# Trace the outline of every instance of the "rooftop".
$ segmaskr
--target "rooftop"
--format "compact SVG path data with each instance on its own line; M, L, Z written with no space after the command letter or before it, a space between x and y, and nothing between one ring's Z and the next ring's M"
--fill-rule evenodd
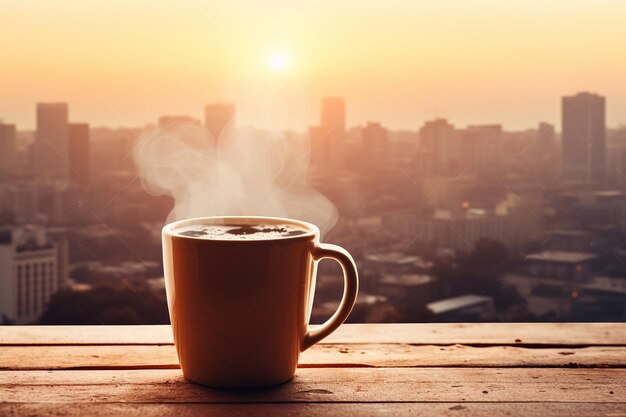
M434 281L436 279L430 275L420 274L384 274L379 281L380 284L402 286L412 287L426 284Z
M587 253L577 252L555 251L544 251L544 252L527 255L526 259L530 260L543 261L566 263L578 263L592 260L596 258L596 255L591 254Z
M624 192L617 190L607 190L605 191L598 191L594 193L596 196L601 197L622 197L624 196Z
M391 253L379 254L375 254L367 255L365 258L366 261L374 263L391 263L399 265L412 265L429 266L420 257L416 256L408 256L403 254L399 252L389 252Z
M500 217L500 215L495 213L493 210L489 210L480 208L468 208L470 209L461 210L437 209L434 213L432 217L433 220L442 221L471 220L491 219L493 218Z
M577 236L585 237L589 237L593 234L591 232L583 230L568 230L562 229L564 230L559 230L555 231L553 235L556 236L579 237Z
M593 278L590 282L586 284L583 288L587 290L593 290L603 292L608 292L618 294L626 294L626 280L621 277L612 277L598 276Z
M482 304L492 302L492 297L470 294L446 299L433 302L427 304L427 308L432 311L435 315L457 310Z

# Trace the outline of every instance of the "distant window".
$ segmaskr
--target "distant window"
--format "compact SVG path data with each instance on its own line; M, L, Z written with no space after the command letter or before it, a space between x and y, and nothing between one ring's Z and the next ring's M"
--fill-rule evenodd
M40 298L42 308L45 303L48 291L46 288L46 278L44 274L42 274L41 278L40 276L41 284L41 298ZM43 263L42 266L43 268Z
M18 277L17 281L18 285L18 293L17 297L18 305L18 318L21 318L23 314L23 284L24 286L23 278L21 275L21 266L18 266Z
M34 267L35 273L33 277L32 276L33 284L33 310L35 313L38 312L39 308L39 283L37 271L37 266L35 263Z
M27 264L26 266L25 287L25 314L26 316L30 315L30 277L28 271L29 269Z

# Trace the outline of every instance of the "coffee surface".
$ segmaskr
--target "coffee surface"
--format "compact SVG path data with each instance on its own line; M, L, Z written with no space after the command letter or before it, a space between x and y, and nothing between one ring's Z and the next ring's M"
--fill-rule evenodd
M308 230L289 224L276 224L240 225L235 224L231 225L197 225L182 227L176 230L175 233L182 236L193 237L207 239L232 240L263 240L302 235L308 232Z

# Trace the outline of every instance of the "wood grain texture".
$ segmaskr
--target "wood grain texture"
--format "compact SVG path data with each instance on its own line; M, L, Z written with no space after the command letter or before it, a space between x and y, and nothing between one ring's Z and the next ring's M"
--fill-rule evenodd
M548 348L528 348L513 346L498 346L474 347L463 345L440 346L436 345L382 344L318 344L301 355L299 366L303 368L310 367L494 367L626 367L626 347ZM174 345L83 345L77 346L41 345L37 346L0 346L0 369L8 370L47 369L175 369L179 367Z
M405 417L437 417L441 416L470 417L516 416L521 417L555 417L575 415L589 417L626 417L626 404L574 403L456 403L412 403L333 403L299 404L295 407L291 404L140 404L100 403L96 406L89 404L0 404L0 415L4 417L47 415L74 417L92 416L96 417L113 416L145 417L166 416L191 417L218 416L241 417L246 416L271 417L293 415L326 417L349 416L371 417L383 415Z
M82 371L0 371L0 403L111 403L276 403L373 402L556 402L609 403L626 402L626 369L463 368L380 368L375 370L358 368L310 368L299 370L293 381L271 389L243 391L227 391L210 389L185 381L178 370Z
M214 415L245 416L305 415L324 416L348 415L371 416L387 415L410 416L485 416L504 415L553 417L574 415L589 416L626 417L626 324L568 324L447 324L345 325L328 339L302 354L296 377L291 382L266 390L228 391L210 389L185 381L180 372L169 326L0 327L0 416L44 415L95 416L123 415L144 417L174 415L186 417Z
M480 345L510 345L525 346L529 345L588 346L626 346L626 323L430 323L426 324L344 324L323 343L380 343L433 344L442 345L457 344ZM0 326L0 345L35 345L56 344L65 345L88 344L173 344L170 326Z

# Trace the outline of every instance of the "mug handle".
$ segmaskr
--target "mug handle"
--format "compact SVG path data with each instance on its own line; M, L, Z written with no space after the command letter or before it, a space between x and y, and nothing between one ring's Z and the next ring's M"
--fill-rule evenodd
M344 274L344 289L342 299L336 312L320 327L314 330L308 330L304 337L301 346L301 351L304 351L330 334L340 326L348 317L355 303L358 291L358 275L355 262L349 252L337 245L318 243L314 249L312 254L315 261L327 258L336 260L341 266Z

